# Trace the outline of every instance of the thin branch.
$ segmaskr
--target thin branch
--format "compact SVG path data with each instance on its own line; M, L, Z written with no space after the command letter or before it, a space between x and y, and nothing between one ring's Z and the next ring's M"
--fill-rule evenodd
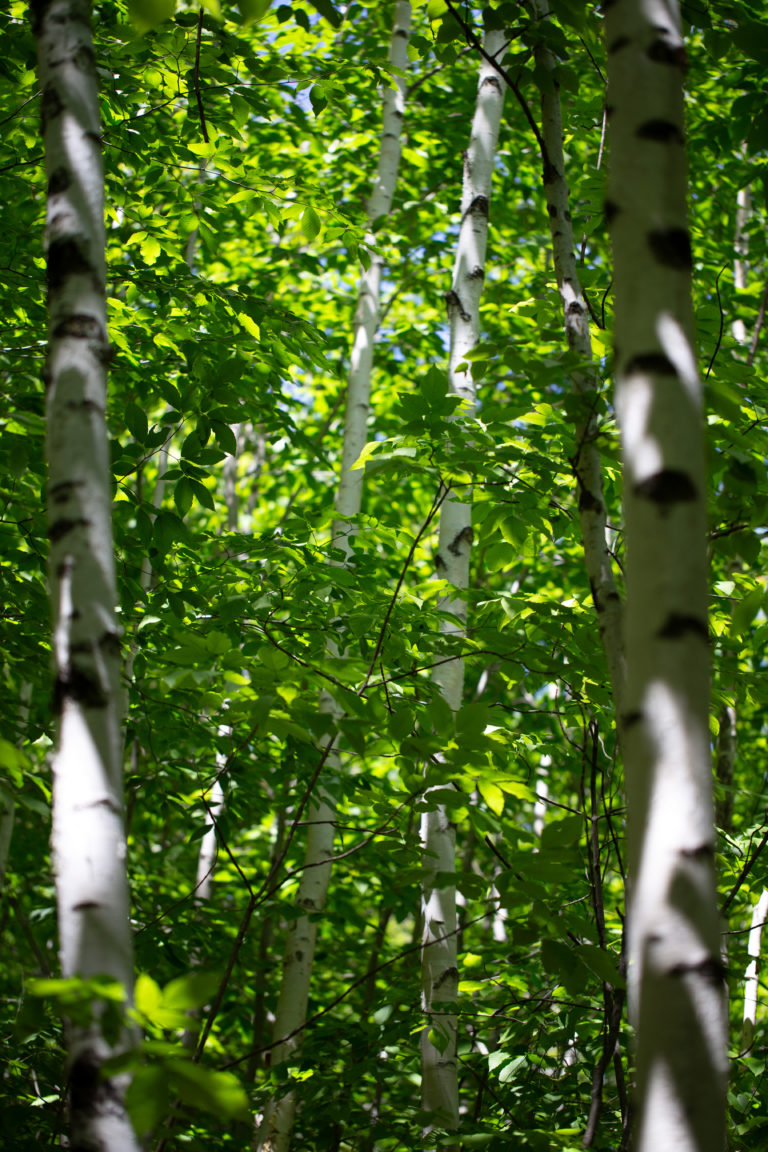
M203 24L204 10L201 6L199 13L197 29L195 59L193 74L193 84L200 121L202 135L205 143L209 144L209 137L207 129L205 114L200 86L200 63L201 43Z
M724 328L724 312L719 287L719 281L726 267L722 267L716 278L715 285L715 290L718 302L720 322L717 341L704 378L708 379L717 355L721 345Z
M512 78L509 72L499 64L495 58L485 50L481 42L473 30L454 8L450 0L444 0L448 10L463 32L468 44L473 48L489 63L508 86L518 101L537 141L544 164L549 162L546 146L538 126L529 106L518 85Z
M725 915L727 911L744 882L749 875L765 847L768 842L768 831L766 831L763 836L758 846L745 863L734 885L721 906L721 915Z

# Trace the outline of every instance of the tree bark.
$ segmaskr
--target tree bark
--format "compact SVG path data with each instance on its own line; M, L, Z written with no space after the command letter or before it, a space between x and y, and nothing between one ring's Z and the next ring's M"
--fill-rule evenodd
M455 831L445 808L437 803L422 815L421 837L426 878L422 890L422 1008L426 1020L421 1036L422 1107L431 1117L423 1132L427 1148L433 1127L457 1130L459 1121L457 1066L457 1019L453 1008L458 994L456 887L437 880L437 874L455 872ZM451 289L446 296L450 335L448 375L450 390L463 400L463 415L471 414L476 403L475 385L465 357L477 344L479 332L479 307L484 276L492 176L506 88L492 64L483 57L469 146L465 155L460 229ZM450 492L441 509L436 573L453 589L439 600L439 608L451 617L442 627L446 634L460 637L465 632L467 613L466 594L472 538L471 505L466 498ZM464 662L459 658L440 664L432 678L454 713L462 706ZM501 63L507 43L504 31L488 30L483 44L486 54ZM425 798L429 805L429 788Z
M110 472L106 423L106 367L111 353L106 329L104 195L97 82L88 3L83 0L34 0L29 9L37 42L47 180L47 263L49 346L46 370L49 539L55 690L58 725L53 762L53 855L56 879L62 973L66 977L108 977L121 983L130 1002L133 977L123 823L120 651L112 541ZM139 1148L123 1105L123 1079L99 1073L105 1059L124 1049L130 1040L125 1031L115 1042L102 1034L99 1001L95 1001L90 1022L69 1027L71 1146L88 1152L132 1152Z
M626 639L627 680L623 733L628 812L628 841L631 881L629 931L630 1012L637 1034L637 1152L722 1152L725 1139L726 1027L715 882L711 758L708 726L709 660L707 612L706 498L701 387L695 360L691 295L692 254L687 216L682 83L685 55L676 3L650 8L640 0L614 0L606 10L611 168L606 210L614 248L616 401L623 447L627 598Z
M551 78L551 87L543 85L541 97L543 156L543 182L552 243L554 268L562 303L567 347L581 358L585 368L570 374L574 389L583 402L583 415L575 426L576 452L572 462L579 492L579 516L587 574L597 615L602 644L606 655L616 715L621 716L625 673L622 631L622 604L616 585L607 538L607 516L603 491L601 458L596 445L598 427L595 411L598 380L593 366L588 310L578 276L569 193L565 170L561 100L553 54L542 42L535 47L535 59L538 67ZM535 0L535 11L540 20L546 19L549 12L547 0Z

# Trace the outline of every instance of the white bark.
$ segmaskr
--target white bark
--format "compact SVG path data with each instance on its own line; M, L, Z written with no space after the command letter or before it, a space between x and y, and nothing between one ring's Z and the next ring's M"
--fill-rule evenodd
M424 1130L427 1141L434 1126L457 1129L459 1118L456 1048L458 1023L452 1007L458 996L458 977L455 885L441 886L436 879L437 872L455 873L455 832L445 809L440 805L422 815L421 836L425 874L422 896L422 1007L426 1021L421 1037L422 1107L432 1117ZM475 407L475 385L464 357L477 345L479 330L479 307L484 275L492 175L506 88L492 64L483 58L480 69L477 100L464 167L461 220L452 284L446 298L450 330L448 377L450 390L462 398L464 414L470 414ZM442 628L448 635L464 635L467 609L464 593L469 584L469 564L472 539L471 506L467 499L451 492L441 508L437 563L438 576L450 584L453 590L441 598L438 606L452 617ZM439 665L432 677L453 712L461 707L465 666L460 658ZM483 45L486 53L500 62L507 43L503 31L487 31Z
M748 1051L752 1045L756 1025L762 936L764 926L768 913L768 889L764 889L753 911L748 942L749 963L745 975L745 984L743 1022L741 1047L743 1052Z
M105 298L105 240L99 108L89 6L85 0L37 0L29 6L37 41L47 179L47 270L49 313L49 348L47 368L47 432L50 569L56 697L59 719L53 763L53 852L56 880L62 973L65 977L106 975L120 982L131 1000L133 977L123 825L120 653L111 524L110 474L105 416L108 345ZM69 1031L71 1144L81 1149L132 1152L139 1148L122 1103L122 1082L98 1074L103 1060L126 1045L125 1035L114 1045L101 1034L96 1004L91 1026L73 1025Z
M310 918L323 910L332 869L329 860L333 853L336 812L333 800L319 786L308 807L309 827L297 903L304 913L295 920L287 936L280 991L273 1032L274 1041L282 1041L272 1049L270 1063L284 1063L301 1045L301 1028L306 1018L318 923ZM353 519L360 513L364 469L351 470L366 444L374 339L378 324L382 259L374 252L368 270L362 274L358 293L347 395L341 470L336 506L340 519L334 523L331 546L342 551L344 566L352 559L351 538L354 532ZM368 206L369 224L390 211L398 172L406 89L404 80L397 77L394 87L386 89L383 96L383 125L377 172ZM255 1143L258 1152L286 1152L289 1146L296 1106L295 1094L290 1091L280 1098L273 1098L266 1107ZM408 68L407 48L410 35L411 0L396 0L388 61L403 72ZM339 709L331 694L322 692L320 699L320 710L338 719ZM326 760L329 772L339 771L338 753L332 748ZM375 239L371 231L366 238L373 246ZM332 638L327 647L336 652Z
M737 194L734 272L734 285L738 292L746 289L749 266L748 261L749 247L747 229L751 213L751 198L750 187L747 185L738 189ZM734 338L740 343L746 343L746 330L744 322L740 317L733 321L732 330ZM742 149L742 154L746 161L747 151L745 144Z
M351 470L366 443L374 341L379 319L380 291L383 262L380 253L373 251L368 269L361 276L354 322L354 333L347 390L342 464L336 507L339 517L354 517L360 512L364 469ZM377 171L368 205L368 216L370 224L390 212L398 171L401 147L401 131L405 108L406 86L403 78L397 78L383 93L383 124ZM408 69L407 49L410 36L411 0L395 0L394 20L389 52L389 63L403 71ZM333 544L348 556L350 526L341 521L334 525ZM369 231L365 241L375 249L376 237Z
M562 304L567 346L582 359L584 368L571 374L572 385L584 402L584 413L575 426L576 451L573 463L579 494L579 514L587 574L597 615L601 638L607 661L616 715L621 716L625 670L624 666L622 628L622 605L615 581L607 538L607 519L603 490L601 460L596 444L598 427L594 412L598 382L593 366L588 310L579 281L563 148L562 111L554 57L546 45L538 44L535 50L536 65L551 77L551 91L545 84L541 93L544 186L552 243L554 267ZM547 0L536 0L535 9L539 19L546 19L549 12Z
M714 871L714 839L708 709L709 675L704 448L701 390L694 353L691 289L692 254L687 220L682 81L685 56L675 0L614 0L606 10L610 119L611 171L606 209L614 250L616 400L623 445L627 594L626 627L627 678L623 734L627 795L630 874L629 967L630 1012L637 1034L636 1152L722 1152L725 1137L726 1023Z

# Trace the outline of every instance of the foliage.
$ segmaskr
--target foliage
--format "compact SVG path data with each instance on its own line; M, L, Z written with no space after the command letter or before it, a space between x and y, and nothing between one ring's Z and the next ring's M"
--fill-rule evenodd
M445 386L445 306L477 60L444 4L416 4L404 154L393 214L374 233L386 261L385 305L376 348L372 429L353 564L342 569L329 546L357 274L368 258L364 206L376 160L381 86L387 84L388 5L313 3L102 1L95 5L108 209L114 516L126 657L126 806L138 981L133 1009L109 987L74 988L56 980L55 903L47 856L49 709L42 367L45 349L42 163L33 40L21 1L0 13L3 201L0 473L1 677L0 799L15 798L16 816L2 905L3 1142L11 1152L57 1137L66 1089L61 1016L100 1004L129 1011L147 1036L130 1059L132 1116L141 1133L199 1148L245 1146L250 1124L276 1087L291 1081L298 1093L297 1148L395 1150L419 1145L418 818L426 803L450 805L457 826L462 907L459 1059L465 1146L580 1147L612 1000L623 992L623 800L607 677L583 564L572 463L585 400L569 390L578 362L564 347L536 143L520 101L538 115L534 39L542 34L558 57L571 199L600 372L599 441L618 575L622 557L618 454L610 398L611 268L603 210L604 53L598 9L559 0L543 32L517 4L474 5L473 27L502 20L513 39L507 66L521 96L509 101L497 165L481 344L470 363L481 397L476 416L457 416ZM761 561L766 514L765 211L768 133L762 86L768 48L762 7L721 1L689 6L689 150L700 361L708 392L714 747L726 705L736 706L739 751L732 778L717 783L733 807L718 840L721 890L727 905L733 1053L731 1120L734 1148L759 1148L766 1135L765 1020L747 1054L738 1047L750 909L768 880L764 855L766 590ZM338 805L337 865L319 933L307 1035L291 1066L269 1066L270 1024L303 849L303 805L319 773ZM448 484L473 490L475 537L467 639L440 634L433 556L437 506ZM632 1073L625 1026L618 1075L609 1061L596 1147L618 1147ZM226 791L210 900L195 898L195 868L216 778ZM461 652L467 659L466 703L454 718L428 678L432 666ZM733 288L737 189L750 187L748 287ZM335 723L317 700L328 684L340 706L341 771L321 769L322 748ZM211 1026L198 1064L181 1039ZM743 319L754 350L732 337L734 319Z

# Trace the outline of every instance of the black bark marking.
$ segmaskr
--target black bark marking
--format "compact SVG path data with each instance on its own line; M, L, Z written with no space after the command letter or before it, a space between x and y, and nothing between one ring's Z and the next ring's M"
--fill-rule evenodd
M106 333L100 321L95 318L86 314L74 313L64 319L57 325L52 334L54 338L70 337L98 341L107 341Z
M663 143L684 143L684 134L678 125L671 121L662 119L652 119L642 123L636 130L636 136L641 139L651 140Z
M667 66L678 67L684 70L688 61L683 45L671 45L664 39L659 38L647 48L647 57L654 62Z
M43 91L41 101L41 123L43 131L45 131L49 123L60 115L64 110L64 104L57 89L54 85L48 84Z
M609 199L606 199L604 203L604 212L607 224L610 226L621 211L619 206L616 202Z
M614 40L608 45L608 54L611 55L620 51L631 43L631 38L625 35L621 35Z
M606 599L609 601L615 602L619 602L621 598L618 592L614 590L612 590L607 594Z
M572 220L571 212L570 211L566 209L564 212L564 219L569 222Z
M51 175L48 182L48 195L53 196L61 193L67 190L71 183L71 175L67 168L60 166Z
M710 859L714 857L715 851L714 845L710 842L706 842L693 848L681 850L681 855L686 858L695 860L698 859Z
M442 557L438 552L435 556L435 566L438 571L447 567L446 563Z
M580 512L598 512L602 511L603 506L601 501L590 491L586 488L582 488L580 494L578 504L578 508Z
M85 44L81 44L76 51L74 58L74 64L80 71L88 75L93 75L96 69L95 60L95 54L93 48L89 45Z
M487 84L496 88L500 93L501 89L499 80L495 73L486 77L483 82L483 86Z
M708 627L706 622L697 616L690 614L671 612L664 623L657 633L658 638L674 640L681 639L692 633L698 636L708 643L709 639Z
M623 719L623 724L626 729L642 721L643 717L642 711L638 710L632 710L624 714Z
M464 309L458 294L452 289L445 294L445 300L449 313L455 309L458 311L460 318L466 322L470 321L471 317Z
M70 700L86 709L104 709L108 704L108 697L103 688L97 675L91 672L87 672L75 666L58 674L54 684L53 707L55 714L59 714L65 701Z
M547 204L547 211L550 217L553 218L557 217L558 214L558 210L556 206L552 204Z
M692 480L686 472L676 469L663 469L635 485L634 492L637 497L647 499L665 508L677 503L692 502L698 500L698 492Z
M566 316L579 316L585 314L585 307L578 301L572 301L568 306L566 310Z
M454 555L458 557L462 552L462 546L465 542L470 547L474 538L473 530L471 526L467 526L459 532L448 546L448 550Z
M303 958L303 953L301 950L297 950L295 954L295 958L297 962L301 962Z
M90 521L86 518L81 517L77 518L64 518L54 521L50 526L48 532L48 536L52 543L55 543L62 539L69 533L80 527L89 527Z
M680 978L690 975L702 977L705 982L716 988L721 988L726 976L726 970L722 962L718 958L708 957L695 964L679 963L668 969L668 976Z
M548 158L545 158L543 165L543 182L545 186L553 183L558 177L558 173L556 168Z
M53 0L30 0L29 5L31 26L34 34L38 35L47 12ZM89 4L71 4L69 10L69 20L74 23L79 23L90 29L89 10Z
M458 980L459 976L459 972L457 967L453 966L445 969L437 979L434 985L434 989L436 990L442 986L441 985L450 980Z
M49 491L49 497L52 502L58 504L65 503L74 495L74 490L82 486L84 482L71 480L67 481L63 481L51 487ZM60 577L63 572L58 572Z
M71 275L89 275L95 280L97 279L95 270L84 252L84 241L73 237L66 237L52 241L48 248L47 271L47 282L50 290L61 289Z
M489 214L489 198L483 195L478 195L471 202L467 210L467 214L475 215L487 218Z
M468 279L475 280L484 280L484 271L482 267L478 265L473 268L468 274Z
M677 376L677 370L667 356L660 352L653 351L635 354L627 363L624 368L624 374L628 376L636 373Z
M73 911L85 911L95 909L97 909L102 906L96 901L83 901L73 906Z
M99 1074L99 1060L92 1051L85 1051L74 1061L70 1071L69 1084L72 1109L76 1111L88 1111L95 1107L102 1081Z
M606 104L605 109L606 119L610 120L613 115L615 111L615 106L611 104Z
M691 271L693 264L690 236L688 229L675 227L668 229L651 231L648 235L648 242L652 252L657 261L664 266L683 271Z

